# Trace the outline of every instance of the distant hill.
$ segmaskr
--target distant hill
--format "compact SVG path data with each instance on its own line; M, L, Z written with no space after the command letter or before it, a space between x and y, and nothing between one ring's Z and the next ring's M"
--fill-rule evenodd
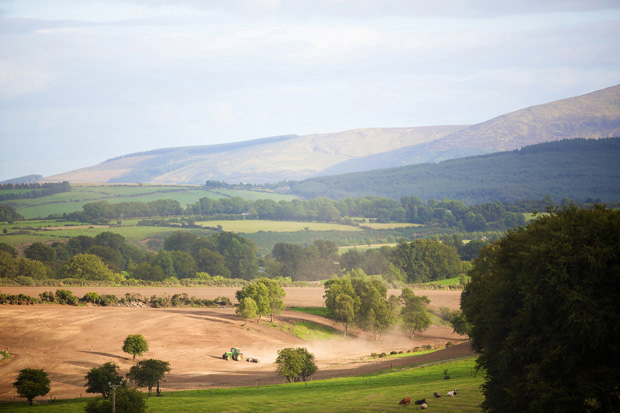
M3 181L0 182L0 184L23 184L34 183L42 180L43 176L41 175L31 174L33 175L29 175L15 178Z
M392 151L346 161L325 170L323 174L336 174L440 161L468 156L511 150L538 143L573 138L598 138L620 136L620 85L612 87L580 96L522 109L460 130L430 142L397 149Z
M133 183L140 182L175 184L200 184L209 179L231 183L274 183L286 180L298 180L318 176L440 161L474 155L510 150L538 143L578 137L595 139L620 135L620 84L606 89L580 96L561 100L516 111L473 126L458 125L399 128L367 128L335 133L302 136L287 135L219 145L168 148L126 155L89 167L44 178L48 181Z
M361 158L378 153L427 142L447 135L463 128L465 126L436 126L412 128L367 128L335 133L301 136L291 135L259 139L229 144L171 148L131 154L109 160L101 164L49 177L45 180L77 182L120 182L183 183L200 184L208 180L225 181L231 183L267 183L315 176L331 166L349 159Z
M467 204L476 204L495 201L512 202L525 199L539 200L550 194L557 202L565 197L578 201L583 201L588 198L599 198L605 201L620 201L620 138L608 138L598 140L575 139L544 143L525 147L519 150L510 151L444 161L437 164L424 164L316 178L290 183L291 193L306 198L311 198L323 196L335 199L372 195L400 200L404 196L417 196L425 200L457 199Z

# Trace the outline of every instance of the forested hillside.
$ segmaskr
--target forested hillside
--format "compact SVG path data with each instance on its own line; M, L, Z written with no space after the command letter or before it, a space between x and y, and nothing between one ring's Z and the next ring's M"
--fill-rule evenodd
M315 178L290 183L292 193L307 198L323 196L338 199L371 195L397 199L407 196L417 196L423 199L457 199L469 205L494 201L511 202L524 199L539 199L549 194L555 199L569 198L580 202L590 198L598 198L604 201L620 201L620 138L607 138L598 140L586 139L573 139L539 144L512 151L446 161L436 164L426 164Z

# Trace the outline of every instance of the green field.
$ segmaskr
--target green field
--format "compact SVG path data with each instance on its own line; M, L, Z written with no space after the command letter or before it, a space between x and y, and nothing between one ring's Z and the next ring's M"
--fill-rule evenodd
M389 370L361 376L276 385L245 387L241 388L213 389L163 393L163 397L150 397L147 402L149 412L294 412L348 412L399 411L420 408L413 404L415 400L426 399L429 409L435 412L479 412L483 397L479 389L484 379L481 373L476 374L474 357L424 366ZM30 407L25 402L0 405L0 409L17 412L43 411L48 412L82 412L86 402L85 398L57 401L47 404ZM397 404L406 396L411 397L412 405L407 407ZM456 397L445 397L446 393L456 388L460 391ZM436 399L432 396L435 391L444 396ZM451 379L444 380L446 369Z
M241 190L221 190L213 191L197 186L163 186L111 185L100 186L72 186L71 192L61 193L39 198L6 201L2 203L10 206L27 219L50 216L48 215L59 214L81 211L84 204L104 200L110 203L133 202L148 202L161 199L171 199L179 201L183 207L195 203L201 198L205 197L215 199L237 196L247 200L266 199L272 199L277 202L281 200L289 201L297 198L296 196L264 192Z
M234 221L228 220L217 220L213 221L201 221L195 223L198 225L213 227L221 226L224 231L247 234L261 232L287 232L310 231L362 231L359 228L347 225L313 222L285 221L253 220L238 220Z

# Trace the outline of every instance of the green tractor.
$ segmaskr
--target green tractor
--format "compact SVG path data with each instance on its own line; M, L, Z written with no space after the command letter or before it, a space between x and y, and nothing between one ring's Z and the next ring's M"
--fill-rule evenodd
M239 348L231 348L230 352L225 352L222 357L222 358L226 360L230 360L232 359L236 361L242 361L243 359L243 352L242 354Z

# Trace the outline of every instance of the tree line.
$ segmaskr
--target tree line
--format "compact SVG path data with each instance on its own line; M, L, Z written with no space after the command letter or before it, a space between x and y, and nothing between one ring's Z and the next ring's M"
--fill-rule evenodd
M208 236L199 236L188 231L176 231L164 239L163 248L156 253L143 250L127 242L122 235L106 231L94 237L84 236L72 237L65 242L57 241L50 245L39 242L33 243L24 250L24 256L19 256L15 247L0 242L0 277L27 285L47 279L67 279L93 281L123 282L127 280L161 282L168 280L198 280L230 279L251 280L262 277L293 281L313 281L325 279L354 270L361 270L368 274L379 275L392 284L430 282L458 276L467 270L458 253L474 255L487 242L477 241L464 244L458 235L446 236L443 242L435 239L416 239L408 243L403 239L394 247L387 246L363 251L352 249L340 255L334 241L319 239L307 246L280 242L267 255L259 256L254 242L240 235L229 232L218 232Z
M0 201L38 198L71 191L71 187L69 182L66 181L58 183L20 183L12 184L14 183L0 184Z
M279 243L274 246L273 251L262 259L266 274L273 276L288 277L297 281L309 281L325 279L348 272L359 270L366 274L381 275L384 280L394 285L406 283L419 283L436 281L457 276L465 271L456 246L446 244L438 240L426 239L416 239L410 242L402 240L394 247L384 246L380 248L363 251L354 248L340 255L333 241L317 240L307 247L288 243ZM480 248L487 243L483 242L476 247Z
M468 206L461 201L446 199L439 201L432 199L425 202L418 196L404 196L400 201L374 196L366 196L362 198L348 198L336 201L325 197L306 200L276 201L270 199L248 200L238 197L215 199L205 197L185 208L176 200L169 199L146 202L125 202L112 204L107 201L101 201L85 204L82 211L62 215L66 219L95 223L106 223L123 218L143 218L191 216L184 221L187 226L192 226L197 219L254 219L332 222L359 226L362 218L381 223L396 222L406 222L426 225L433 224L462 231L475 231L502 230L524 224L523 212L533 212L529 208L537 206L544 210L547 206L543 201L536 203L532 202L517 204L510 204L497 201L478 205ZM166 225L158 220L147 220L145 224Z
M214 277L233 278L248 280L258 276L259 269L255 243L241 236L228 232L216 233L209 237L199 237L192 233L179 231L168 236L164 241L164 248L156 253L145 251L126 242L122 235L105 231L94 237L84 236L71 237L67 242L56 241L50 245L39 242L32 243L24 252L25 257L18 256L16 249L8 244L0 243L0 277L17 280L25 277L31 280L60 279L80 279L92 281L105 281L120 282L128 277L138 280L163 281L168 278L180 279L201 277L207 279Z
M372 332L376 340L380 340L382 335L399 324L404 331L412 338L415 333L424 331L432 323L425 307L430 303L426 296L417 296L408 288L403 288L400 296L391 295L387 298L387 289L384 283L376 278L367 277L361 272L350 272L343 277L328 280L325 284L325 305L329 309L331 317L343 325L345 337L350 326L356 326L366 331Z

